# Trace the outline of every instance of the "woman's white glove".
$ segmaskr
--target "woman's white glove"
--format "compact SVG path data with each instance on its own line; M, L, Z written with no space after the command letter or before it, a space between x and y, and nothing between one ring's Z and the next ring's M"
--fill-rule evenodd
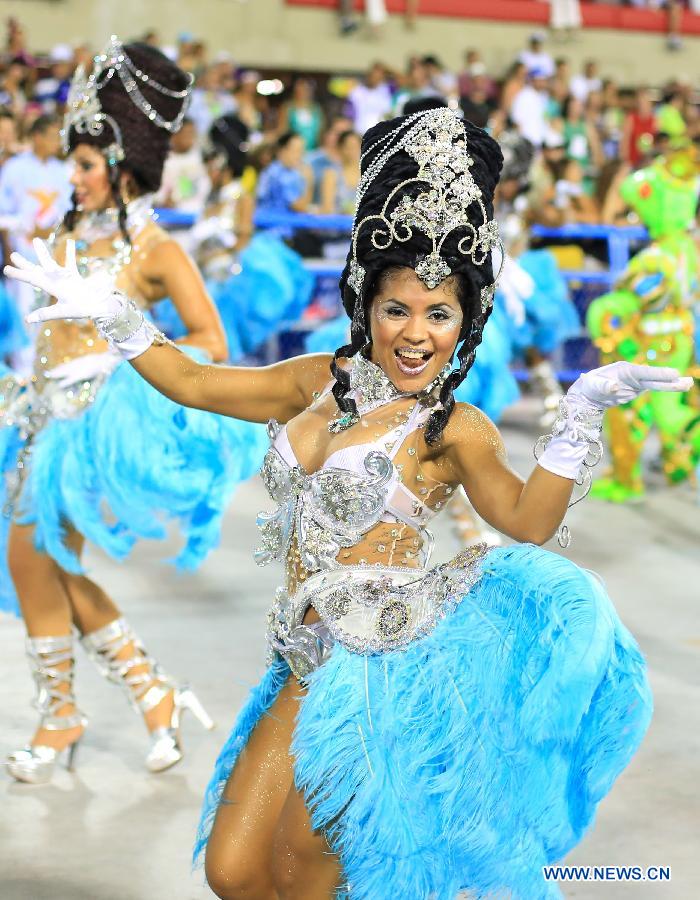
M61 388L67 388L77 384L97 378L109 375L121 360L121 356L112 349L101 353L92 353L81 356L59 365L45 372L45 376L53 381Z
M540 466L555 474L583 483L582 464L590 467L598 462L602 455L602 446L599 441L604 409L630 402L648 390L680 392L689 390L693 383L692 377L682 377L676 369L637 365L627 362L617 362L583 373L571 387L561 402L559 414L550 434L539 439L535 447L535 455Z
M91 319L103 335L123 358L131 359L145 352L152 345L157 332L133 303L115 289L114 277L103 271L82 277L77 269L75 243L72 239L66 242L65 263L62 267L54 259L43 241L36 239L32 242L39 263L34 264L18 253L13 253L10 258L13 265L5 267L4 273L9 278L27 283L55 298L56 304L35 310L26 317L29 324L59 319Z
M693 377L682 377L676 368L638 365L621 361L597 368L581 375L567 392L566 398L570 405L580 403L603 409L630 402L647 390L674 392L685 392L693 386Z
M534 447L534 455L541 467L554 474L574 481L581 489L570 502L569 507L584 498L589 491L592 480L591 470L602 458L603 448L600 438L604 409L631 402L647 390L681 392L690 389L694 379L681 376L677 369L637 365L621 361L595 369L581 375L560 402L559 413L554 423L551 434L540 437ZM571 537L568 527L562 523L556 534L561 548L569 547Z

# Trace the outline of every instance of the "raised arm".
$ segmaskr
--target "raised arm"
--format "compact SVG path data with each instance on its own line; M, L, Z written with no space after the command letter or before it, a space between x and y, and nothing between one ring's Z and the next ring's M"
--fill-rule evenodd
M612 406L628 403L646 390L665 391L686 391L692 386L693 378L681 377L676 369L635 365L625 362L617 362L583 374L567 392L551 434L540 439L534 448L538 464L525 482L510 468L501 438L495 426L480 412L472 407L457 407L445 432L447 462L451 467L452 480L462 483L477 512L491 525L516 540L542 544L554 535L562 522L576 482L585 485L591 474L586 471L602 457L600 435L604 410Z
M56 298L56 304L32 312L27 321L38 322L64 318L92 319L100 332L121 355L154 387L166 396L180 404L251 421L263 422L272 417L285 422L312 403L314 393L321 390L330 379L331 356L327 354L309 355L262 368L230 367L200 364L162 336L125 295L114 290L113 279L103 271L84 278L77 272L74 241L66 241L65 265L58 264L41 241L34 242L39 262L36 266L16 253L11 256L14 265L4 268L8 277L26 282Z
M192 345L207 351L215 363L227 357L225 334L217 310L207 292L202 277L191 259L179 244L173 240L159 242L148 254L142 265L142 273L160 296L170 297L188 333L176 343Z
M309 406L316 394L331 380L330 363L332 358L331 354L314 354L297 357L264 367L243 367L200 364L170 343L153 345L143 353L129 361L141 376L160 392L181 405L205 410L253 422L267 422L271 417L285 423Z

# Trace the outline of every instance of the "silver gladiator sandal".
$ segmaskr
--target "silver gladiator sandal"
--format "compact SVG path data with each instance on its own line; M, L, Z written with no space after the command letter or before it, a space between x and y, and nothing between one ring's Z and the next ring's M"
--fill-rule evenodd
M75 705L73 690L74 662L72 635L56 637L26 638L26 651L37 689L37 695L34 705L41 714L39 727L51 731L63 731L79 727L85 728L88 720L80 710L64 716L57 715L56 711L68 704ZM52 747L38 744L18 750L8 756L6 762L9 773L18 781L34 784L44 784L50 781L57 761L64 756L67 769L73 771L78 744L82 738L82 734L62 751ZM58 668L65 663L70 663L66 669Z
M124 618L119 618L105 626L82 637L81 642L104 676L121 687L134 710L141 715L146 714L164 700L172 690L174 697L174 706L169 726L158 727L151 732L151 745L145 761L147 769L154 773L164 771L179 762L184 757L179 734L181 714L188 709L205 729L214 729L214 723L190 687L185 684L178 684L167 675L154 658L148 655L143 645ZM126 658L119 658L119 653L132 644L134 652ZM132 671L141 667L147 667L142 673Z

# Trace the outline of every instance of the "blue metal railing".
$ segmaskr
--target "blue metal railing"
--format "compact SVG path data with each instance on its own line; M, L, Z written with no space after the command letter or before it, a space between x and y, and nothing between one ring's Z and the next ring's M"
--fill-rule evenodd
M578 272L569 271L564 273L568 280L576 280L582 282L603 282L613 280L626 266L630 259L632 246L648 241L648 232L642 226L615 226L588 224L573 224L554 228L538 225L531 227L532 237L546 241L566 241L574 243L581 241L602 240L606 242L608 252L609 274L584 271ZM299 230L350 232L352 224L352 215L326 215L307 213L257 211L254 218L255 225L263 230L273 229L289 233ZM157 209L160 224L167 229L183 229L191 227L197 219L194 215L167 208ZM327 275L335 273L335 269L330 265Z
M650 240L646 229L640 226L615 226L584 224L573 224L555 228L537 225L530 230L533 237L544 242L580 243L586 241L605 241L609 268L601 271L579 270L562 270L562 274L572 290L577 307L583 318L588 303L593 296L610 289L627 265L635 247ZM257 211L254 218L255 226L262 230L274 230L281 235L287 237L300 230L350 233L353 219L347 215L324 215L308 213ZM339 279L345 260L325 259L308 259L305 265L319 279ZM168 209L158 209L159 222L165 229L183 229L191 227L196 221L195 216ZM301 321L296 323L280 323L283 331L290 334L314 328L314 323ZM562 380L573 380L581 371L565 363L565 367L559 374ZM572 345L585 344L590 351L590 343L583 334L572 341ZM580 348L571 346L571 356L576 357ZM516 376L526 378L524 373L516 372Z

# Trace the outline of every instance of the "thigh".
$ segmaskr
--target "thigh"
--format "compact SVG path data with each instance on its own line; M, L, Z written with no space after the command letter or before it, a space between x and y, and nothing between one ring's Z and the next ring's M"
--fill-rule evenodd
M272 894L273 888L271 869L272 847L278 820L293 782L293 761L289 750L302 689L291 675L270 709L256 725L246 745L240 754L224 789L206 849L206 874L211 887L222 896L227 889L252 896Z
M281 896L306 900L325 900L335 896L341 883L342 871L338 857L333 853L323 833L313 829L310 815L303 795L292 785L288 793L278 822L273 845L273 875L276 888Z
M8 565L29 635L61 635L70 633L70 608L61 577L61 569L51 557L35 547L35 529L33 525L19 525L13 522L10 527L8 538Z

